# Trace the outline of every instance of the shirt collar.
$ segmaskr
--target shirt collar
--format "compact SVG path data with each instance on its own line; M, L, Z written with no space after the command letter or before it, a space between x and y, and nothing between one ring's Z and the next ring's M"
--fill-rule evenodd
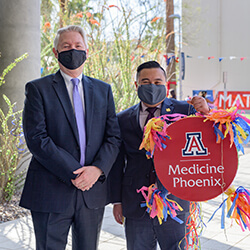
M142 102L141 103L141 111L144 112L145 112L148 107ZM158 109L162 109L161 108L162 103L161 103L157 106Z
M65 81L65 82L70 83L72 78L72 77L68 75L65 73L60 69L60 72ZM79 79L79 82L83 81L82 80L82 74L83 76L82 72L78 77L75 77Z

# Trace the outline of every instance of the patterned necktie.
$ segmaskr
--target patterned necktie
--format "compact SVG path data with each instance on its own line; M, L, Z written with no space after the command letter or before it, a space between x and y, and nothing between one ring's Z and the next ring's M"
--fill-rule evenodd
M77 125L79 137L80 147L81 156L80 161L81 166L84 166L85 160L85 155L86 141L85 122L83 106L81 98L79 92L78 88L79 80L78 78L73 78L71 80L73 84L73 99L75 114Z
M156 181L156 175L153 163L152 166L150 170L149 177L149 183L150 185L155 183ZM146 119L145 124L145 126L148 121L149 120L154 117L154 114L157 109L157 107L149 107L145 110L147 110L149 114L148 115Z
M149 114L148 115L146 119L145 123L144 127L148 121L149 120L154 117L154 114L157 109L157 107L149 107L145 110L148 111Z

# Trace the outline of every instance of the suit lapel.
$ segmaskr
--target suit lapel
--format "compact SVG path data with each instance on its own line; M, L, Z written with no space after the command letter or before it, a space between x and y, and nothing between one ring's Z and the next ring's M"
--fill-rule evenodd
M79 144L79 140L77 126L76 122L75 117L70 99L68 93L67 89L62 76L61 75L59 70L55 75L53 82L53 86L58 97L64 110L69 123L72 129L76 139L78 142Z
M140 110L140 103L136 104L138 105L133 106L133 108L131 110L130 120L131 124L133 127L136 133L140 139L141 140L143 136L143 132L140 126L139 118Z
M93 114L94 110L93 105L93 85L91 81L85 76L83 75L82 81L83 85L84 94L85 108L85 115L86 133L86 143L88 143L89 137L89 136L91 133L91 126L93 118Z
M172 101L170 99L166 98L165 99L162 104L161 111L161 115L170 114L174 113L173 112L174 107Z

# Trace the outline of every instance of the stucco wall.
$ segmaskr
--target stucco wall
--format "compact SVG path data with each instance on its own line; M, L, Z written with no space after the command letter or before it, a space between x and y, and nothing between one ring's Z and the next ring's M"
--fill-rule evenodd
M235 91L239 90L250 91L249 75L250 69L250 30L249 26L250 22L250 16L248 12L250 8L250 0L244 0L182 0L183 4L187 4L195 12L199 8L199 15L194 15L192 22L192 29L188 26L183 24L183 32L187 37L187 43L183 43L183 52L193 58L185 58L186 64L185 80L183 82L183 97L191 95L193 89L213 89L217 91L224 89L223 78L223 72L227 72L227 90ZM188 42L188 34L192 34L190 33L195 32L191 37L195 37L195 41L191 38ZM219 57L223 59L219 63ZM245 59L241 60L242 57L246 57ZM182 21L185 22L185 16ZM209 60L208 57L214 57Z

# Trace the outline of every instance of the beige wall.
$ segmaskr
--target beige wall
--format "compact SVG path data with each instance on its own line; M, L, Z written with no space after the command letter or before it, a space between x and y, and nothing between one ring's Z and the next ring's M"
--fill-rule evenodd
M183 50L186 56L192 56L192 58L185 58L186 66L185 80L183 82L183 97L191 95L193 89L212 89L219 91L224 89L223 78L223 72L227 71L227 89L232 91L241 90L250 91L250 81L249 79L250 73L250 17L249 13L250 5L250 0L182 0L183 4L188 4L195 13L199 9L199 15L194 15L191 26L183 24L183 34L195 32L195 34L190 35L190 42L187 37L187 43L183 43ZM208 60L208 56L213 56L216 58ZM239 59L242 57L248 57L242 61ZM219 62L220 57L224 57L223 61ZM230 57L236 57L236 59L230 60ZM190 13L188 18L192 17ZM185 22L185 16L182 21Z

